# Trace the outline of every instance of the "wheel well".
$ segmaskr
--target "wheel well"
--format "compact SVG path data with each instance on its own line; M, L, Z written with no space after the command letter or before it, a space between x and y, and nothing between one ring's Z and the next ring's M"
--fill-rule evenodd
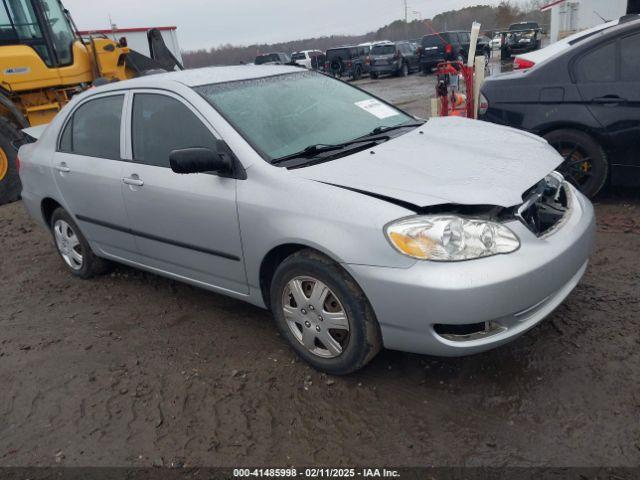
M270 309L270 290L273 277L278 267L286 258L299 251L308 249L316 251L323 255L325 254L306 245L298 244L283 244L271 250L264 258L260 266L259 277L261 291L265 305Z
M58 202L50 198L46 198L42 201L41 208L43 219L48 227L51 223L51 218L54 211L61 206Z
M604 143L599 135L591 129L582 125L578 124L566 123L558 124L549 125L539 129L536 129L535 133L542 137L554 131L567 129L572 130L577 130L582 132L590 136L600 143L604 145Z

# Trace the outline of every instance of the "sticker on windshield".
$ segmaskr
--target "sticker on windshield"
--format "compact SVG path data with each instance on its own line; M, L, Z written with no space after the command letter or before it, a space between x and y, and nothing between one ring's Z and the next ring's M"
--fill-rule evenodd
M390 117L399 115L399 112L375 99L371 99L363 101L357 102L356 101L355 105L371 114L380 119L384 119Z

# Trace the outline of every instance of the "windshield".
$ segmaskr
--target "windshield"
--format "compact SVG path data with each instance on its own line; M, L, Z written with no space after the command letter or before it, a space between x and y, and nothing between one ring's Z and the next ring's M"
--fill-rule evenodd
M374 46L371 52L372 55L385 55L394 54L396 49L395 45L377 45L379 46Z
M294 60L302 60L306 59L306 57L304 53L294 53L291 58Z
M301 72L264 78L197 87L195 89L225 117L265 159L269 161L299 152L309 146L318 144L335 145L368 135L377 127L386 126L391 127L412 121L411 117L361 91L333 78L313 72Z

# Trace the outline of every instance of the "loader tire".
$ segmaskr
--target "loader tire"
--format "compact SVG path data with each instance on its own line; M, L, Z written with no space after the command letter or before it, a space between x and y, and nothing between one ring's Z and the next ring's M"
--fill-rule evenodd
M5 118L0 118L0 205L11 203L20 199L21 185L18 171L17 158L17 152L12 143L20 139L21 135L17 127Z

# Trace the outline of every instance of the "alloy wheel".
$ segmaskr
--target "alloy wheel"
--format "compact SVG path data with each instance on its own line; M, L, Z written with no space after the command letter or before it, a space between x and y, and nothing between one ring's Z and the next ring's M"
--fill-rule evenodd
M8 171L9 165L8 157L6 153L2 147L0 147L0 181L2 181L6 175Z
M564 158L564 162L558 169L565 177L569 181L581 190L586 190L594 180L593 173L593 165L592 160L585 151L579 144L571 142L558 142L552 145L560 154Z
M289 281L283 292L283 311L286 322L293 336L311 353L321 358L335 358L341 355L348 343L349 339L350 326L348 316L336 294L324 283L312 277L296 277Z
M63 220L57 220L55 223L53 228L56 245L60 254L67 265L72 269L77 271L82 269L83 263L82 247L77 235L69 224Z

